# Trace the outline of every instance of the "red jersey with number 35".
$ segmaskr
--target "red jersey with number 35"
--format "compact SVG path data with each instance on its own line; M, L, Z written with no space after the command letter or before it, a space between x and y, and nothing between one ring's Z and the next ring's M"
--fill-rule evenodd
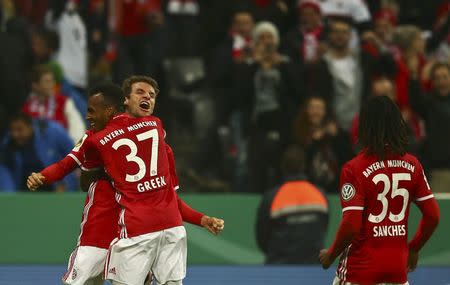
M342 254L336 275L342 280L363 285L381 283L403 283L407 281L408 233L408 219L411 202L418 203L434 197L429 186L422 167L417 158L409 154L402 156L389 156L383 161L362 152L343 166L340 181L342 211L363 211L363 218L361 231L351 244Z
M139 118L132 118L125 114L113 118L102 131L98 132L86 140L86 162L85 167L89 169L102 166L95 162L101 160L107 174L113 179L113 186L118 192L115 199L122 207L119 215L120 237L127 238L182 225L182 220L178 208L177 197L173 187L166 147L164 139L165 135L161 122L157 117L151 116Z

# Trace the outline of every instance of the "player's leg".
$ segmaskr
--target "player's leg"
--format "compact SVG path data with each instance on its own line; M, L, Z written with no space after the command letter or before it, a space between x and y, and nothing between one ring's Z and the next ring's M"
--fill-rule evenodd
M145 283L144 281L144 285L149 285L153 284L153 274L150 272L146 278Z
M152 233L129 238L120 239L111 245L109 251L107 261L105 268L105 279L110 280L114 284L113 282L119 282L115 284L143 284L150 271L151 264L153 264L155 259L157 246L160 242L162 237L161 232Z
M159 246L157 256L152 268L153 273L157 284L169 284L173 285L182 284L182 281L186 275L187 244L186 229L182 226L171 228L163 231L163 237Z
M98 276L87 281L84 285L103 285L104 283L104 281L102 277L102 273L101 275L98 275Z
M68 268L66 273L63 277L62 280L63 284L72 285L103 284L101 283L91 283L94 281L100 276L100 279L104 268L107 253L106 249L88 246L78 246L70 256Z

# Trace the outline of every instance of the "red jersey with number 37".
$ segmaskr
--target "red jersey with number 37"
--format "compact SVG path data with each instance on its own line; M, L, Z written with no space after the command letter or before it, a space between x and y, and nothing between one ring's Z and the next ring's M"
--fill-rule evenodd
M352 210L363 211L362 229L360 233L342 254L336 275L342 280L363 285L381 283L403 283L407 281L407 267L408 247L407 243L408 231L408 219L411 202L419 203L433 197L422 167L417 158L409 154L402 156L389 156L384 160L379 160L374 156L368 156L363 151L345 165L342 170L340 179L341 201L343 212Z
M112 178L114 187L118 192L116 199L122 209L119 215L120 237L125 238L144 234L182 225L182 220L178 208L177 197L173 188L169 162L164 139L165 135L161 122L157 117L151 116L139 118L132 118L125 114L113 118L102 131L98 132L86 140L86 160L85 167L89 169L104 166L106 173ZM102 160L102 165L96 162Z

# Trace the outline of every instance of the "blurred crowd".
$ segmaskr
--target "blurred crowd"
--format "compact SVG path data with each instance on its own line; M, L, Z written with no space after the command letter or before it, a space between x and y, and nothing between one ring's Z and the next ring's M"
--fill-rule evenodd
M397 103L410 128L410 151L419 156L431 178L431 186L435 192L450 192L450 1L434 0L195 0L0 0L0 191L26 191L25 182L29 174L63 158L85 132L86 90L98 81L111 80L119 84L131 74L143 74L155 78L161 86L156 113L165 123L169 141L174 147L179 175L186 191L226 191L264 193L285 181L281 165L283 154L292 144L304 150L305 166L301 175L326 193L336 193L340 170L343 164L358 152L358 115L361 104L370 96L389 96ZM77 191L77 172L60 184L49 187L47 191Z

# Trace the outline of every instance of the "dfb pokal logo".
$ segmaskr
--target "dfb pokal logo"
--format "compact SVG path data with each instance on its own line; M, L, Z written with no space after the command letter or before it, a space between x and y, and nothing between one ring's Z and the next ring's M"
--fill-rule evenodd
M353 185L349 183L347 183L342 186L341 193L342 198L344 201L348 201L354 197L356 191Z

